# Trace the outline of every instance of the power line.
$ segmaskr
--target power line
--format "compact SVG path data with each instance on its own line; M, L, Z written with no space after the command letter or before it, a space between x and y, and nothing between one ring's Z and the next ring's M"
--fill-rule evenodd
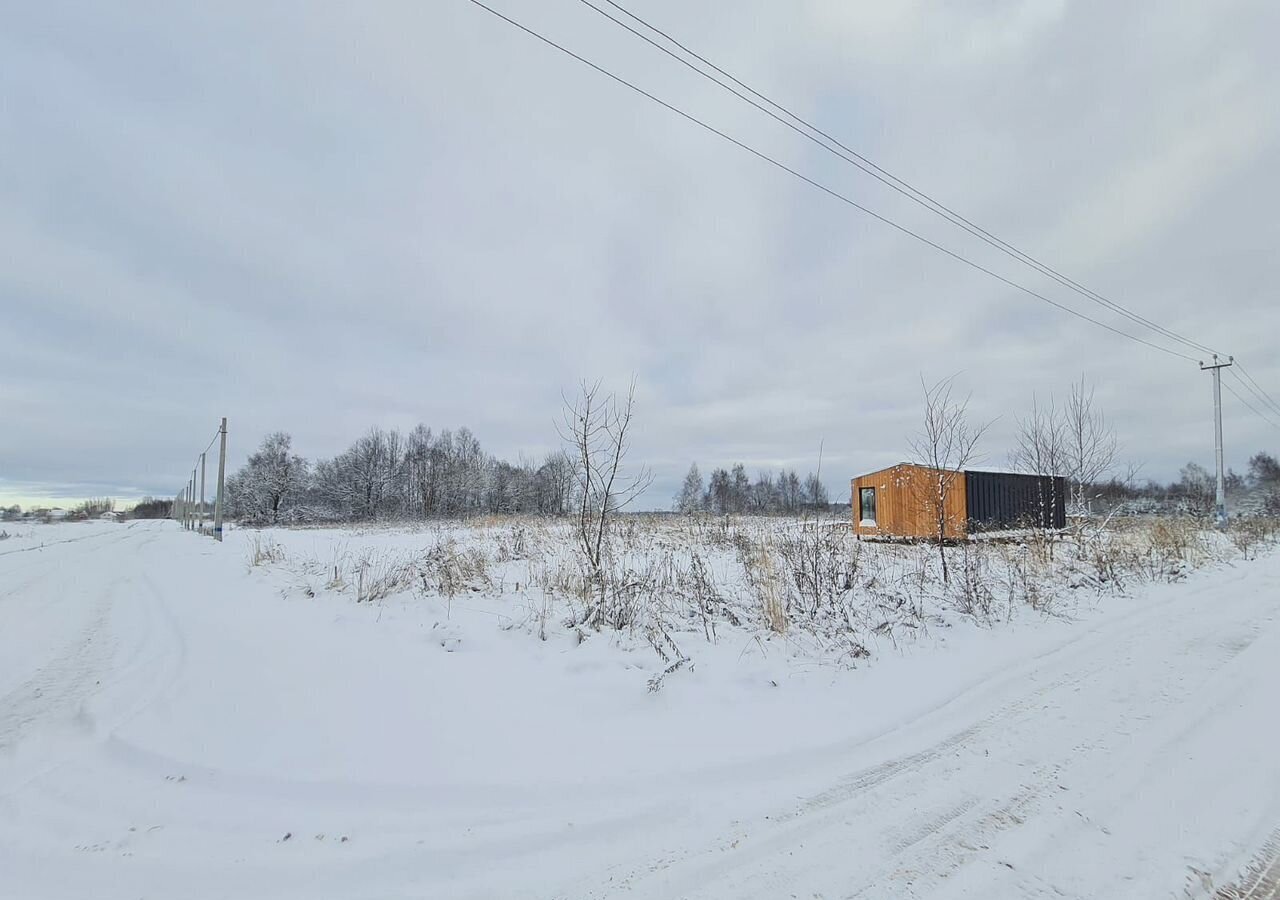
M1236 375L1235 377L1239 385L1248 391L1257 400L1264 410L1271 414L1280 415L1280 409L1273 405L1271 401L1267 398L1265 394L1245 380Z
M612 0L604 0L612 7L733 83L728 84L604 10L591 0L580 0L584 5L780 123L825 150L866 173L898 193L1012 258L1031 267L1059 284L1123 317L1193 349L1211 353L1217 351L1161 325L1082 285L971 221L904 180L894 175L820 128L750 86L669 34ZM734 84L782 114L776 113L737 89Z
M200 451L202 455L208 452L208 451L212 446L214 442L218 440L218 439L221 434L221 429L215 432L209 443L203 451Z
M1236 367L1240 369L1240 373L1247 379L1247 383L1243 382L1263 403L1280 415L1280 403L1277 403L1257 382L1237 360Z
M1260 412L1233 388L1226 381L1221 384L1246 407L1265 422L1270 425L1280 430L1280 423L1275 422L1267 416Z
M568 56L690 122L777 168L888 226L1006 285L1078 318L1145 346L1189 362L1198 360L1181 352L1152 342L1089 316L1008 278L880 214L757 149L679 108L491 7L480 0L467 1L530 36Z
M1237 395L1241 400L1245 404L1258 415L1271 424L1276 425L1276 423L1271 421L1271 416L1276 414L1264 401L1261 405L1263 411L1259 412L1253 405L1238 394ZM1237 375L1232 375L1240 385L1248 390L1252 391L1248 384ZM1235 393L1228 383L1227 388ZM1256 398L1258 393L1254 392Z

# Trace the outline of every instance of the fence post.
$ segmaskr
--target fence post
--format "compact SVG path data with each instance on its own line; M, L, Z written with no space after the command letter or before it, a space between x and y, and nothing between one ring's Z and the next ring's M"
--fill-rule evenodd
M214 525L214 537L218 542L223 540L224 491L226 451L227 441L227 417L222 417L220 428L220 448L215 502Z

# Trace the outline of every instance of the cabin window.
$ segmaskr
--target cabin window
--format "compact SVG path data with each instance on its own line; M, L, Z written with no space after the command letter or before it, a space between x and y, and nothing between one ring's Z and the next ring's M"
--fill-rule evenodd
M876 525L876 488L860 488L860 525L867 526L872 526Z

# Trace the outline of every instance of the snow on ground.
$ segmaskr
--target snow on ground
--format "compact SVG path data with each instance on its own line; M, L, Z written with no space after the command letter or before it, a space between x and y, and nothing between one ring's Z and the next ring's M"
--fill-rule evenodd
M725 629L655 694L645 684L661 664L645 642L594 635L581 644L564 628L537 639L538 597L512 582L500 592L461 591L452 601L408 592L370 604L324 587L325 571L341 554L416 552L441 539L441 531L280 531L270 535L288 557L314 560L310 576L286 565L248 566L254 533L234 530L222 546L165 522L34 525L0 544L0 898L763 897L1206 897L1244 870L1267 871L1279 821L1280 554L1199 570L1177 584L1156 584L1075 608L1072 618L1029 616L999 629L939 622L901 651L884 639L856 670L825 665L748 629Z

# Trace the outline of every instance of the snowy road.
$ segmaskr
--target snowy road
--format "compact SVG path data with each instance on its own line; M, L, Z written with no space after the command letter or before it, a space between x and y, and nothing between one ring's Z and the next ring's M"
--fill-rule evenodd
M337 599L299 600L247 566L238 535L221 547L162 523L123 525L52 526L0 545L0 898L173 897L931 897L1274 897L1280 856L1280 555L1195 574L1185 583L1142 588L1135 598L1109 598L1074 622L964 633L850 673L823 672L770 688L735 645L656 695L646 694L626 654L599 639L575 649L545 645L522 633L468 631L461 653L440 650L437 612L410 601L378 611Z

